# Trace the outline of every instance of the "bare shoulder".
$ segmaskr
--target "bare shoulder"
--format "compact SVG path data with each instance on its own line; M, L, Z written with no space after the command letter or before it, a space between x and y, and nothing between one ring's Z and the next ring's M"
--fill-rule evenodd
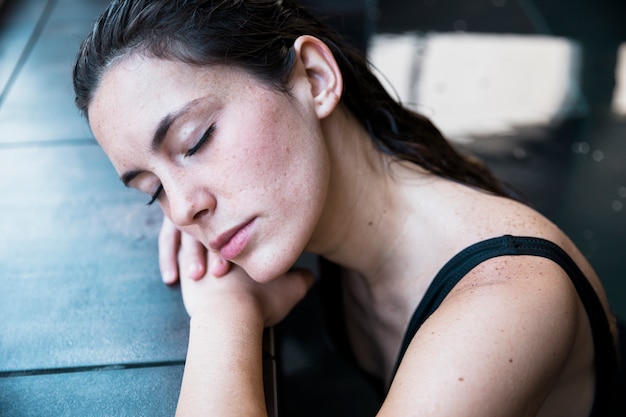
M425 414L436 409L438 416L536 416L571 361L571 355L584 329L580 321L584 319L573 285L557 265L547 259L522 256L492 258L475 268L450 294L416 334L403 359L380 415L421 415L415 409Z
M593 346L589 321L572 280L558 263L542 256L514 255L491 258L474 267L450 292L439 307L418 330L403 357L379 416L412 415L463 416L570 416L586 416L593 402L594 385ZM540 213L522 203L444 182L438 192L437 212L449 225L446 230L455 230L454 235L437 235L442 238L431 254L438 259L437 267L441 268L443 261L473 244L505 235L543 239L557 245L577 264L603 303L607 316L611 318L606 297L600 281L589 262L568 236L556 225Z
M586 409L593 401L593 348L586 314L572 281L565 271L553 260L537 256L517 255L495 257L476 266L451 291L441 305L422 326L414 337L399 367L380 415L395 415L488 416L586 415ZM582 270L606 306L606 298L600 282L590 264L567 236L555 225L535 210L512 200L478 195L477 199L465 198L460 217L466 225L454 251L490 238L506 235L533 237L547 240L562 248ZM575 402L574 414L569 412Z

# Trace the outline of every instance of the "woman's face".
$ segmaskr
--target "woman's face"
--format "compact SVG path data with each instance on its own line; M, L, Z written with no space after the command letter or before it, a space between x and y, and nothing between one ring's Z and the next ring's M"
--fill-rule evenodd
M257 281L266 281L286 271L304 249L319 219L325 199L329 168L326 149L306 77L293 78L292 97L269 88L242 70L229 67L199 67L137 55L132 55L116 63L105 73L89 108L89 122L96 138L112 162L125 184L147 194L147 200L158 202L166 215L181 229L243 268Z

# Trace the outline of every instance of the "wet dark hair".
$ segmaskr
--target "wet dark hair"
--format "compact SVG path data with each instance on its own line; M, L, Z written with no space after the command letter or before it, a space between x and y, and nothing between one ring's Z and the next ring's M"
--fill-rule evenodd
M308 10L291 0L114 0L96 22L93 29L79 49L73 71L73 79L76 105L83 115L88 116L88 108L104 72L117 60L129 54L134 53L201 66L219 64L239 67L278 90L287 92L293 66L292 46L300 35L310 35L322 40L331 50L343 75L344 89L341 101L369 133L376 146L382 151L398 159L410 161L436 175L500 195L508 195L503 186L487 168L475 159L460 154L442 135L429 119L405 108L389 94L371 70L364 54L360 49L346 42L338 33Z

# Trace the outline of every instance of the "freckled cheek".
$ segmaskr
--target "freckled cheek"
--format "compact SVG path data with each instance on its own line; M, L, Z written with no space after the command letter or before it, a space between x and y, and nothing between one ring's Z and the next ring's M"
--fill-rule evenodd
M272 149L266 146L256 146L242 150L241 157L232 164L227 175L237 183L242 191L252 188L257 192L264 191L270 192L275 186L274 183L279 179L276 177L282 177L281 172L283 169L279 153L276 149Z
M229 146L228 151L223 154L223 179L227 179L231 186L243 191L248 190L256 194L261 193L271 193L271 197L277 201L285 202L291 198L290 194L298 193L303 187L303 181L307 181L308 167L313 150L308 148L308 144L315 140L306 136L308 132L302 128L302 124L285 118L283 114L275 114L269 113L261 117L264 123L256 122L251 126L244 126L240 124L238 132L232 132L238 140L235 146Z
M242 186L245 188L245 184L256 184L256 186L262 185L259 182L267 177L271 177L275 175L282 169L281 166L285 164L285 155L278 138L273 136L271 129L264 129L263 131L253 130L248 130L248 134L244 136L240 134L238 142L221 153L222 158L220 165L222 168L221 173L225 178L229 177L234 181L240 181Z

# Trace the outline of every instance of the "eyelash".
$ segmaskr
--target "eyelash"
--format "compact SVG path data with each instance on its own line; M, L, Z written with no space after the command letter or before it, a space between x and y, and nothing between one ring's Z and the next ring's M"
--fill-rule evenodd
M150 200L146 205L149 206L151 206L158 198L163 189L162 183L157 189L156 191L152 196Z
M195 154L205 143L212 135L216 128L215 123L208 128L198 142L191 148L185 153L185 157L189 157ZM162 184L161 184L152 196L150 200L147 204L149 206L153 204L159 197L160 193L164 190Z
M185 157L189 157L196 153L210 137L213 133L214 132L216 127L213 123L205 132L195 146L194 146L186 152Z

